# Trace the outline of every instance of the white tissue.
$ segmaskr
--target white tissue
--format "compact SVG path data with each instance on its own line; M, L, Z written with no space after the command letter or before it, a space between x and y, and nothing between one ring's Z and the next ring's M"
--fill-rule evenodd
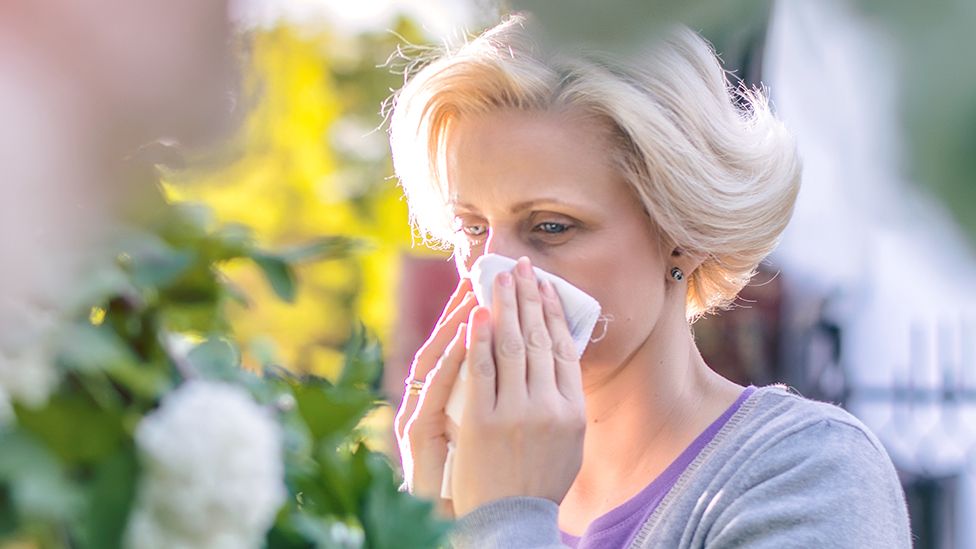
M549 280L560 297L567 323L579 356L584 352L601 312L600 304L592 297L563 279L534 266L535 276L540 280ZM448 418L448 450L441 490L441 498L452 499L451 483L457 428L462 418L464 406L464 384L467 377L467 362L465 361L461 366L445 409ZM495 254L486 254L477 259L469 272L475 296L481 306L490 307L492 302L492 291L494 278L499 273L512 270L518 262L514 259Z

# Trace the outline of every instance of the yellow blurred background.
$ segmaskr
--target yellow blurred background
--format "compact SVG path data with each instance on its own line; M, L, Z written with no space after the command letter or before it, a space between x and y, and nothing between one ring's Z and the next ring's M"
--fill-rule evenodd
M396 317L395 289L402 255L432 253L412 246L405 201L392 176L380 104L402 81L402 76L381 67L403 39L417 39L418 29L402 18L392 32L364 33L351 36L283 23L251 32L245 97L253 103L241 128L226 150L219 151L217 167L195 167L171 176L164 185L170 200L201 202L211 206L220 222L241 222L253 228L258 243L272 248L301 242L320 235L347 235L365 241L366 249L347 258L304 265L299 268L299 292L293 304L276 299L259 271L250 264L227 264L224 273L249 298L249 306L230 305L229 316L247 368L274 363L295 371L335 379L343 362L343 347L360 321L387 347ZM387 436L394 411L382 405L365 420L363 427L369 434L372 448L389 452Z

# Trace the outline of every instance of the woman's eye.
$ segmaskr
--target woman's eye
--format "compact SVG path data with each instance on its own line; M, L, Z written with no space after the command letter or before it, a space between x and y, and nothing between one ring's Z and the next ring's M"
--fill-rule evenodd
M462 227L462 231L469 236L477 237L482 236L487 232L486 226L482 225L466 225Z
M565 232L571 228L569 225L561 223L553 222L544 222L537 225L536 228L542 232L549 234L560 234Z

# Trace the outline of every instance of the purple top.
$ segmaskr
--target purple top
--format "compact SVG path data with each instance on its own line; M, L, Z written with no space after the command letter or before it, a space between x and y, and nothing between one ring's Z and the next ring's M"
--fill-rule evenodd
M577 549L626 547L637 532L672 487L678 478L748 397L757 388L752 385L746 387L734 403L693 441L660 475L633 497L591 522L581 537L575 536L559 531L563 543Z

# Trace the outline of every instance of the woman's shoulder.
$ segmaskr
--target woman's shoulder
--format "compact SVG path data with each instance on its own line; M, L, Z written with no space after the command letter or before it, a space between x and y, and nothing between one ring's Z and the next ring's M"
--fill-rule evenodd
M735 454L738 459L744 460L745 470L763 474L762 468L778 469L802 463L808 467L818 463L824 471L836 468L838 472L856 470L861 477L889 482L898 475L884 446L875 433L860 420L837 404L804 397L794 389L781 383L758 388L743 405L726 434L728 440L715 453ZM819 483L829 482L829 478L821 476Z
M807 439L818 444L825 442L823 435L827 434L828 438L848 439L851 444L860 447L869 454L877 453L888 457L883 445L876 435L859 419L836 403L816 400L804 396L788 385L777 383L758 388L743 406L744 410L739 419L741 429L733 429L731 436L760 442L769 441L797 443ZM768 443L759 445L768 448Z
M882 444L865 424L836 404L809 399L782 384L759 387L739 408L710 447L703 451L694 471L682 478L653 522L661 521L653 529L661 540L678 531L683 538L701 541L691 546L828 546L851 547L907 547L911 545L906 504L897 473Z

